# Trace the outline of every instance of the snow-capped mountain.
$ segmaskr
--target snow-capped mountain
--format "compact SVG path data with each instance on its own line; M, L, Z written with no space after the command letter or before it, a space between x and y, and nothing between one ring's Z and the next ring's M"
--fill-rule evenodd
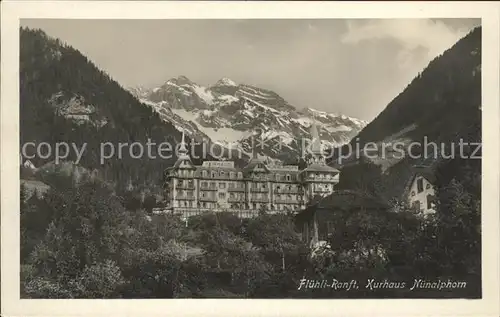
M195 139L216 143L228 148L242 151L244 153L249 153L256 148L260 155L274 159L285 160L295 159L301 155L304 142L308 143L310 126L315 121L323 143L326 148L339 146L349 142L368 122L342 115L333 114L309 108L298 110L275 92L245 84L238 84L228 78L222 78L210 87L203 87L182 76L170 79L158 88L148 89L141 87L129 89L140 101L153 107L160 115L163 120L170 122L180 131L184 131ZM255 145L251 144L255 139Z

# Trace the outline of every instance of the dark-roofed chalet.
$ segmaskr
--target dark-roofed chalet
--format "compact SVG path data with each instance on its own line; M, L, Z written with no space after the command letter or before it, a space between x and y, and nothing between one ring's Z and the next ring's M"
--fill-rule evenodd
M434 171L432 167L422 166L414 166L411 176L404 187L403 198L407 200L409 204L418 210L424 215L435 213L435 187L436 179Z
M301 233L304 241L312 246L316 245L320 241L327 241L329 235L335 230L334 225L334 217L338 217L343 214L355 212L361 212L388 211L390 208L388 204L377 198L360 192L349 190L344 190L335 192L329 196L317 199L316 203L311 203L306 209L300 212L295 215L295 223L298 229Z

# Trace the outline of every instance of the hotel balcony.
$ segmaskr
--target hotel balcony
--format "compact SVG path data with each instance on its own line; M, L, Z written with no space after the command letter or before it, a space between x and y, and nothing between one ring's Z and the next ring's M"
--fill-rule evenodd
M267 197L263 198L257 198L253 197L249 199L249 202L257 202L261 203L259 202L268 203L269 201L269 199Z
M234 188L229 187L228 190L228 192L245 192L245 188L243 187L232 187Z
M274 199L272 203L276 203L293 204L304 204L304 200L297 200L281 199Z
M193 196L176 196L175 199L178 200L184 200L193 201L197 199Z
M213 197L199 197L198 201L199 200L201 202L217 202L218 200L217 198Z
M250 191L253 192L268 193L269 191L269 189L265 188L267 189L261 188L250 188Z
M329 193L334 191L331 189L313 189L313 192L318 193Z
M226 200L229 202L245 202L245 199L244 198L236 197L230 197Z
M181 215L181 217L189 217L198 215L206 213L219 212L227 212L232 213L241 218L250 218L258 216L258 212L255 210L239 209L227 208L229 209L215 208L174 208L171 212L175 214Z
M200 187L199 189L202 191L217 191L217 187L213 186L215 187Z
M275 189L274 192L276 194L299 194L303 193L303 190L295 189Z
M175 188L178 189L189 189L194 190L195 188L194 184L175 184Z
M308 182L312 182L331 183L338 183L339 181L339 175L329 177L307 176L303 178L303 181Z

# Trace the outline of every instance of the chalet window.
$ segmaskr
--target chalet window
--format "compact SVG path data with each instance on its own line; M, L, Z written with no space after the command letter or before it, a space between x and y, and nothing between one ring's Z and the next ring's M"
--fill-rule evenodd
M415 196L415 191L412 191L411 194L412 197Z
M427 195L427 209L432 209L433 197L432 195Z
M421 202L417 200L418 201L414 201L413 206L416 210L421 210Z
M421 193L423 190L423 179L421 178L420 177L417 181L417 189L418 193Z
M327 235L333 233L333 222L331 221L327 221L326 224L326 233Z
M426 187L426 189L430 189L431 186L429 185L431 184L427 184Z

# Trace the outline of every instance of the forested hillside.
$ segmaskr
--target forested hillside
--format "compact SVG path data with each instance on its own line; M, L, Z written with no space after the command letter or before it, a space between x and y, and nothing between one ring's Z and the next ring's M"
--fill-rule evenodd
M417 75L404 91L394 98L384 110L359 133L357 137L363 142L380 141L409 127L415 126L415 129L409 131L409 136L416 139L426 136L430 139L448 139L457 134L462 135L464 131L471 126L480 123L481 94L481 28L477 27L440 56L436 57L421 73Z
M440 56L436 57L403 91L390 102L388 106L351 141L350 145L354 150L358 142L361 148L370 141L380 146L378 152L370 152L370 159L361 151L339 163L342 170L340 188L353 188L352 180L364 179L364 185L376 184L377 191L388 199L401 195L405 183L411 174L413 166L420 165L434 166L445 156L451 155L454 147L456 156L460 154L457 148L461 139L465 142L481 142L481 28L477 27ZM404 144L405 155L397 158L390 149L384 153L380 151L382 144L398 144ZM437 154L430 146L425 154L424 149L429 142L435 142L437 146ZM410 142L417 142L421 145L410 149L412 156L408 155ZM337 153L349 153L348 146L336 149ZM377 182L367 180L369 175L377 175ZM476 147L468 147L465 154L472 154Z
M101 143L110 142L117 146L119 142L140 142L145 146L149 138L154 143L169 142L174 145L180 140L180 134L174 127L160 119L157 113L148 106L142 104L133 96L103 71L99 69L77 50L55 39L48 37L43 31L20 28L20 138L21 146L27 142L47 142L53 145L57 142L75 143L80 148L87 142L87 147L80 164L89 169L98 169L102 178L120 185L126 184L131 180L133 184L153 183L158 184L164 169L172 164L172 160L162 159L156 155L157 159L148 158L146 152L143 158L131 158L127 147L123 152L123 159L113 158L101 165L99 156ZM45 159L36 158L32 159L36 166L40 166L50 161L53 157ZM67 160L76 160L75 154L72 150Z

